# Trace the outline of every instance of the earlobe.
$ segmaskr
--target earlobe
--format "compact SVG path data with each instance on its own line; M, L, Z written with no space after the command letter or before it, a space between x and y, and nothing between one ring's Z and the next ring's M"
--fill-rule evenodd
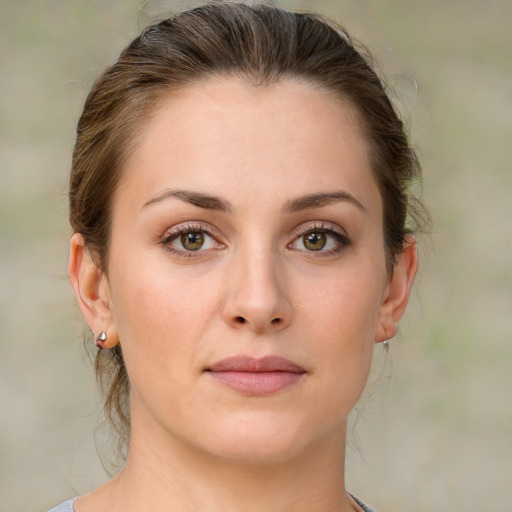
M375 342L380 343L390 339L395 335L398 329L398 323L405 311L408 302L418 265L416 238L412 235L406 235L404 243L404 250L398 255L388 287L386 295L382 304L375 334Z
M92 331L95 339L103 332L108 333L108 337L104 340L102 348L111 348L119 341L110 299L110 290L107 277L95 261L85 245L83 237L80 233L75 233L70 240L70 252L68 266L68 276L74 291L77 302L84 317Z

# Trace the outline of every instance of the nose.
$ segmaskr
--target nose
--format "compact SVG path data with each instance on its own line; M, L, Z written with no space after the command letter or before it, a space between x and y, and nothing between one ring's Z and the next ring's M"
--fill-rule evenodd
M223 307L223 316L226 323L232 327L239 329L244 328L260 334L275 332L285 329L291 322L292 311L291 304L287 295L286 277L280 268L279 256L274 254L271 249L250 254L239 254L235 261L230 266L227 287L227 295Z

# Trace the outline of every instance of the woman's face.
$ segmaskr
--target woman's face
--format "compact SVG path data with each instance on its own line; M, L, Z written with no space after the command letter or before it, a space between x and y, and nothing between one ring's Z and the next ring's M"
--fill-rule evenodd
M107 331L119 334L131 384L132 436L189 448L222 458L281 461L318 446L342 443L345 418L360 396L367 379L375 340L383 341L393 311L392 278L387 274L382 229L382 200L371 169L355 109L309 86L288 80L268 87L255 87L234 79L215 79L185 89L162 102L149 122L123 171L123 178L114 196L108 280L105 295L113 314Z

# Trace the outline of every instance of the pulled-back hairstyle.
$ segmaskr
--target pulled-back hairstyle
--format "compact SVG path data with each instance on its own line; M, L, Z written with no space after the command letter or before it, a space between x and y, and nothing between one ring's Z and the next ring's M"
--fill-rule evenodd
M383 199L383 235L390 273L397 255L403 250L406 233L416 229L424 211L409 191L412 181L420 177L420 166L405 134L403 125L371 65L371 59L366 49L352 40L346 31L316 15L290 12L267 3L251 6L241 3L213 2L169 18L146 28L97 79L88 96L78 124L70 181L70 221L74 231L82 234L86 246L103 272L108 273L112 198L127 159L148 119L163 98L189 84L217 76L232 76L262 87L287 79L299 80L326 91L356 107L367 145L370 162ZM105 411L123 440L127 439L129 431L129 386L120 343L110 351L98 351L95 364L98 380L106 396Z

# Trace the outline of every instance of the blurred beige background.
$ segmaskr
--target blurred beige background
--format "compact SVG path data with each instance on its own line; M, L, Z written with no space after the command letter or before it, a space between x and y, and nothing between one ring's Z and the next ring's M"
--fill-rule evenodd
M350 441L347 487L383 512L419 512L512 510L510 483L512 476L512 84L512 2L505 0L323 0L279 2L294 7L315 9L341 22L374 51L396 93L424 167L424 196L434 218L434 235L421 241L423 265L409 312L386 360L378 350L373 377ZM67 241L68 237L66 187L75 126L84 97L96 75L151 18L192 3L150 0L141 13L139 0L0 0L0 512L42 512L61 500L89 490L106 479L95 451L94 432L99 412L93 375L82 345L83 326L66 279Z

